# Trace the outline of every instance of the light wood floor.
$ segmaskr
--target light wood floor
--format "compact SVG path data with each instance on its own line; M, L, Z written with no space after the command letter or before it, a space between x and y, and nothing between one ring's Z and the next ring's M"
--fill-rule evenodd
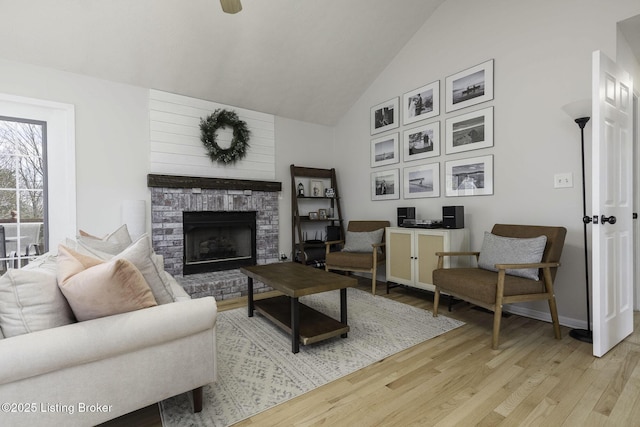
M636 315L635 333L601 359L591 356L591 345L569 338L569 329L562 328L563 339L555 341L550 324L514 315L503 318L498 351L490 348L492 315L461 303L450 313L441 307L441 313L467 322L465 326L404 351L237 424L235 426L299 426L316 425L339 426L629 426L640 426L640 315ZM154 405L110 422L109 426L161 426L157 406ZM428 293L402 288L393 288L388 298L431 311L433 298ZM245 300L219 302L220 311L245 306ZM378 292L384 295L384 285L379 284ZM362 283L361 289L371 289Z

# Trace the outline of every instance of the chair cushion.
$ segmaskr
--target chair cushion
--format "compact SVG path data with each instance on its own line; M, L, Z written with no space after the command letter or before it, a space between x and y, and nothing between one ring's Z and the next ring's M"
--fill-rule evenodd
M453 268L449 269L437 269L433 271L433 282L437 286L444 292L449 291L490 304L495 303L498 275L498 273L478 268ZM546 291L545 287L542 281L536 281L515 276L505 275L505 281L504 296L541 293Z
M377 230L366 232L360 232L346 231L345 244L342 251L347 252L372 252L373 248L372 245L381 243L384 230L382 228Z
M547 240L547 237L543 235L535 238L518 238L497 236L486 231L484 238L478 261L478 267L484 269L496 272L498 271L494 264L514 264L539 263L542 258ZM534 280L539 280L538 272L539 268L532 268L530 269L507 269L506 273L510 275L522 277Z
M335 267L365 269L371 269L373 265L373 253L371 250L369 253L355 252L330 252L326 257L325 264L330 267L328 268Z

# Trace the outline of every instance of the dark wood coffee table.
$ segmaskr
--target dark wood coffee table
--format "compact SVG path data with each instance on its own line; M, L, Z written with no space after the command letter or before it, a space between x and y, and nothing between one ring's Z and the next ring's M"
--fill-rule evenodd
M347 295L346 288L355 286L358 281L354 278L348 277L293 262L283 262L253 266L243 267L239 270L248 276L248 316L253 317L254 309L262 314L291 335L292 341L292 353L298 353L300 343L306 345L340 335L346 339L349 328L347 321ZM315 310L299 302L299 297L339 289L340 297L341 317L339 321ZM281 296L254 301L253 294L253 279L260 281L285 295Z

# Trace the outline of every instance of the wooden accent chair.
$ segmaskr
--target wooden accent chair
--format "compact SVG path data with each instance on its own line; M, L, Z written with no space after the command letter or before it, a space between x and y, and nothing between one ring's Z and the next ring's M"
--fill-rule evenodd
M325 271L335 270L348 272L367 272L372 274L372 294L375 295L376 291L377 269L378 264L385 262L385 244L384 240L385 232L385 228L390 226L390 221L350 221L347 228L346 235L344 240L329 241L325 242L326 247L325 258ZM332 245L341 245L343 250L337 251L331 251Z
M547 236L541 261L536 263L495 263L495 272L484 268L442 268L444 256L475 256L477 261L481 261L481 252L438 252L438 267L433 273L433 282L435 288L433 315L437 316L441 291L445 293L494 312L492 348L497 350L503 305L513 303L538 300L548 300L556 340L560 339L561 335L553 286L567 230L563 227L495 224L491 233L492 235L522 239ZM514 275L528 271L534 273L538 269L539 280Z

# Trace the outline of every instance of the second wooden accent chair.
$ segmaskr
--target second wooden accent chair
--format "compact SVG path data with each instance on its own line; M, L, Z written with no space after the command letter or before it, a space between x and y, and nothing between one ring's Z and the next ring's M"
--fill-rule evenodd
M433 314L437 317L440 294L445 293L494 312L492 345L495 350L498 346L501 317L504 304L541 300L548 301L555 337L560 340L560 328L553 286L567 230L563 227L496 224L490 233L486 233L481 252L438 252L438 268L433 273L433 283L436 287L435 292ZM475 256L478 262L478 268L443 268L443 257L448 256L470 256ZM536 260L526 259L538 256Z
M385 245L384 240L385 228L390 226L390 221L349 221L344 240L326 241L325 271L335 270L348 272L367 272L372 274L372 295L376 294L377 265L385 262ZM334 246L342 247L340 251L331 251Z

